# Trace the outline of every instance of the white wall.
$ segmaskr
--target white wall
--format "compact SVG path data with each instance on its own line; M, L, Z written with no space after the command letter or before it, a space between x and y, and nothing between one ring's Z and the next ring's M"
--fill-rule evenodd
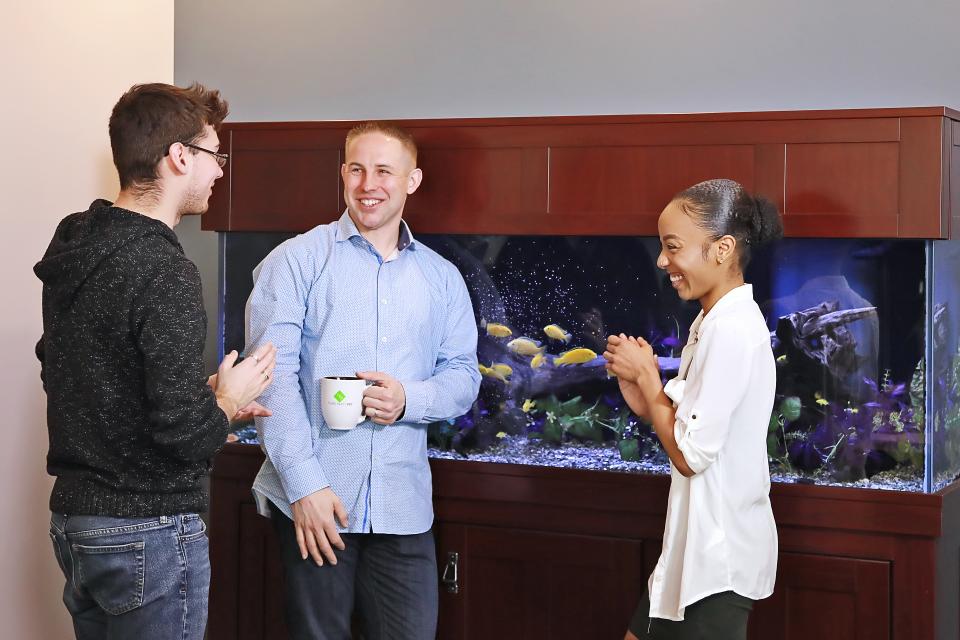
M45 401L33 348L41 332L40 284L30 269L44 251L58 221L67 214L85 208L96 197L114 198L118 185L111 161L107 125L110 109L122 93L134 83L154 81L173 82L174 10L173 0L98 0L91 2L59 1L5 2L0 10L0 58L3 62L3 84L0 93L0 145L0 216L4 232L2 266L3 318L0 322L0 406L4 409L2 445L0 449L0 550L0 636L20 640L54 640L73 637L69 617L61 601L64 581L57 567L48 535L50 478L44 473L47 444Z

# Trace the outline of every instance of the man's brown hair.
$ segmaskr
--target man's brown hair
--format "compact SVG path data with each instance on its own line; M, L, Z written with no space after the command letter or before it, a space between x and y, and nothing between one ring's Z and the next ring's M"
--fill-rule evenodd
M379 133L385 136L398 140L402 145L411 155L415 166L417 159L417 146L412 134L394 123L379 121L368 121L357 125L348 132L345 142L345 149L350 145L353 140L362 135L370 133Z
M113 108L109 123L109 131L114 162L118 172L121 188L138 187L149 191L158 177L157 166L167 154L170 145L177 142L193 143L203 135L205 124L218 129L228 112L228 105L217 90L210 90L197 83L185 88L159 83L135 85L122 96Z

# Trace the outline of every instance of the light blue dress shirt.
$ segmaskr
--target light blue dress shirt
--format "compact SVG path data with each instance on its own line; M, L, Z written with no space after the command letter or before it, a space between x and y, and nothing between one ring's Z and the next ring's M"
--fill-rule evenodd
M292 502L328 486L338 495L349 515L349 525L340 532L362 533L413 534L425 532L433 525L432 484L426 452L426 424L463 415L476 399L480 380L476 357L477 327L464 279L453 265L414 238L403 221L397 253L386 261L360 233L346 211L336 223L321 225L276 247L254 271L254 287L247 304L247 353L269 340L278 348L273 382L258 400L274 414L256 421L266 459L253 485L260 514L269 515L268 499L289 516ZM406 409L400 421L386 427L367 420L350 431L328 429L321 412L320 381L324 376L350 376L359 371L382 371L400 379L406 394Z

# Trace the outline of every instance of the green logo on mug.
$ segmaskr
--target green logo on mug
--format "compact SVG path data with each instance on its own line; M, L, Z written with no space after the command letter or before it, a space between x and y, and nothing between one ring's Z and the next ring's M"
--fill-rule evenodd
M342 403L346 396L341 390L338 390L334 395L333 397L337 400L338 403Z

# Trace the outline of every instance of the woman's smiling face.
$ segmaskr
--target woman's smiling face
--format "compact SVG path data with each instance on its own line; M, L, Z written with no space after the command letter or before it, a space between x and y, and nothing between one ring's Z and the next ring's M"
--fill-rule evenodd
M717 241L713 241L707 231L696 224L691 216L682 209L678 201L672 201L659 215L658 228L661 244L661 251L657 260L657 266L666 271L669 276L671 284L682 300L709 300L713 298L711 294L717 290L728 277L728 269L722 263L718 262Z

